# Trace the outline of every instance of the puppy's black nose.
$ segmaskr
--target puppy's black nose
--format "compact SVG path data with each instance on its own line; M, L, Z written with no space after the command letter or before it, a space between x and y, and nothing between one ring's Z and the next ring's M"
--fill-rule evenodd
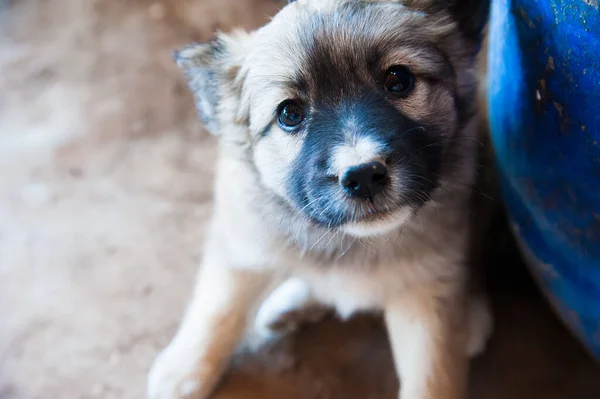
M349 195L355 198L366 199L372 200L374 196L383 190L389 179L387 169L385 165L379 162L372 162L348 168L339 181L341 185Z

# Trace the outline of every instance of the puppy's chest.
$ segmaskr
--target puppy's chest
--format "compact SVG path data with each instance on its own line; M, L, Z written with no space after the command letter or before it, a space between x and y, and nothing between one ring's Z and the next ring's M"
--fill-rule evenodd
M296 274L304 280L311 288L313 294L317 300L335 308L341 317L350 317L354 312L367 311L376 311L382 309L391 298L395 298L410 290L429 284L438 283L446 278L443 265L439 263L434 264L424 261L415 263L405 260L398 260L397 262L381 264L359 266L355 265L341 265L325 269L317 267L306 266L296 269Z
M379 276L373 276L369 278L367 273L363 273L336 271L329 271L320 273L314 271L304 270L300 275L309 284L315 297L319 301L335 308L341 317L346 318L358 311L369 310L376 310L382 307L387 296L385 292L390 289Z

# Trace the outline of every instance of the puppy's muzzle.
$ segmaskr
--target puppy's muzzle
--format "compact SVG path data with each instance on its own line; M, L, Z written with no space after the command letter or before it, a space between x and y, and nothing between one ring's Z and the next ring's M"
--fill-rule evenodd
M382 163L377 161L373 161L348 168L340 177L339 183L347 194L351 197L357 199L367 199L373 201L374 196L380 193L385 188L389 181L388 170L386 166Z

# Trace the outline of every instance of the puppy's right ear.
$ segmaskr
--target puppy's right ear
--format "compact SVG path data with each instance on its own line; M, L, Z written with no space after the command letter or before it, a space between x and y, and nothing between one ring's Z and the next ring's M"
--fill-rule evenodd
M218 47L217 41L210 43L190 44L183 48L174 52L173 57L177 64L183 71L187 78L189 86L194 95L198 115L200 119L211 134L218 135L219 129L219 125L217 115L217 105L220 98L218 77L214 57Z
M237 32L230 34L220 34L217 39L209 43L196 43L188 45L172 54L177 64L182 70L187 78L189 86L194 95L199 118L211 134L219 136L221 132L220 110L224 99L228 104L239 99L239 80L237 76L245 59L251 48L251 35L244 32Z

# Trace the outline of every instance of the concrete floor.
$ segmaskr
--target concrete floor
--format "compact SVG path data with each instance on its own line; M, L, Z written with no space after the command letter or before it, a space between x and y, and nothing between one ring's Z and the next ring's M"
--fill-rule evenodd
M0 399L26 399L143 398L146 371L155 355L171 338L188 298L201 251L206 221L210 213L214 142L195 121L192 100L170 58L170 51L191 40L207 40L216 28L261 25L277 6L273 0L127 0L15 0L0 2ZM487 355L473 363L473 397L480 399L600 399L600 370L557 321L524 276L513 257L494 257L492 277L498 328ZM216 397L223 399L260 398L393 398L396 386L385 335L376 319L358 318L346 324L330 321L310 327L273 348L239 358Z

